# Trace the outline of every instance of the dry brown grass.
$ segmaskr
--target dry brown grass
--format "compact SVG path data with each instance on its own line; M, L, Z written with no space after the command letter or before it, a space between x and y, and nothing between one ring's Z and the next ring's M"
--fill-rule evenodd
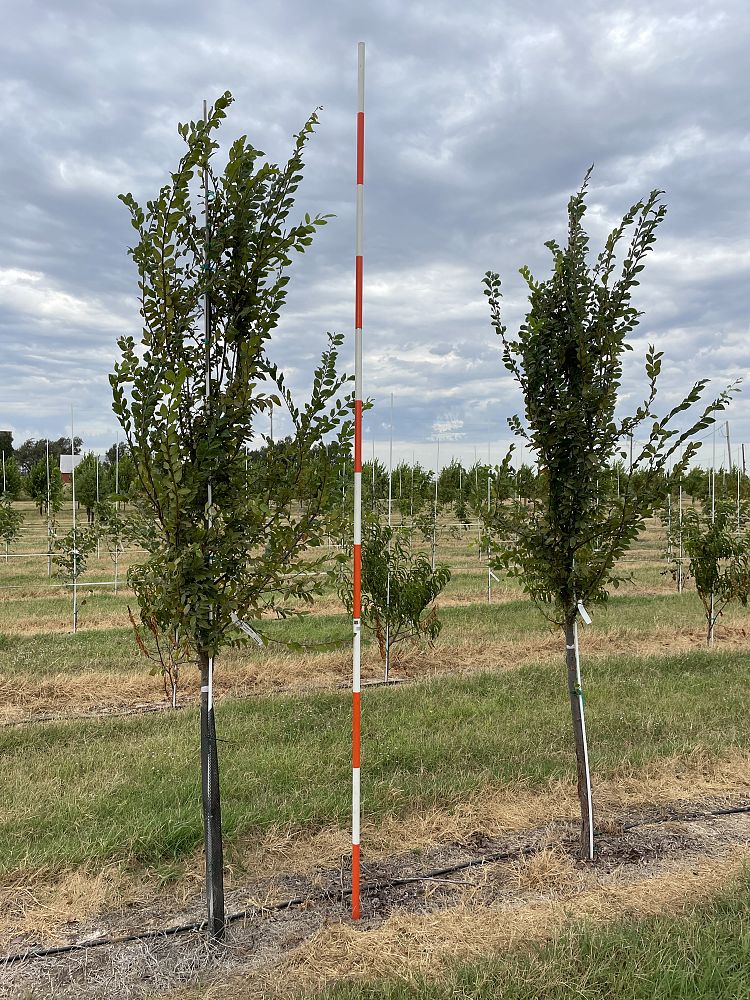
M668 859L638 875L622 869L600 879L591 872L566 870L562 879L559 866L553 871L553 880L541 881L542 895L534 891L538 887L534 874L521 876L521 884L530 892L491 903L473 895L448 908L419 913L397 910L377 927L370 922L359 927L344 922L322 927L282 960L196 991L195 987L170 994L171 1000L230 1000L260 1000L314 993L340 980L413 979L420 974L439 981L454 963L477 960L554 938L564 932L573 921L596 925L625 917L640 918L654 914L678 914L714 897L730 880L740 875L750 860L750 847L743 845L727 848L718 856ZM547 867L556 861L549 855L536 864Z
M16 883L0 889L0 905L3 915L3 925L13 934L31 934L53 943L62 941L73 925L104 912L145 900L148 889L139 885L117 865L111 865L94 874L81 870L68 872L56 877L44 871L26 875Z
M142 661L141 669L114 673L87 669L79 674L62 673L43 676L16 674L11 678L0 678L0 721L11 722L42 716L84 713L166 704L161 678L148 675L146 660ZM282 692L301 692L342 687L351 682L351 651L300 654L274 651L254 652L230 651L219 660L215 681L217 696L241 697ZM484 670L505 671L532 663L558 664L561 659L561 638L552 631L516 640L479 640L454 633L450 643L439 644L432 650L405 650L392 665L390 675L393 680L413 680L442 675L468 676ZM625 654L645 657L663 655L667 647L671 655L706 648L703 627L658 627L637 631L631 628L611 629L605 633L588 630L581 637L582 654L588 657L604 657ZM717 627L716 648L734 649L747 647L749 628L738 625ZM364 683L381 681L384 668L374 648L364 651L362 673ZM198 695L197 671L188 665L182 669L178 700L192 702Z
M167 885L112 864L97 872L81 869L59 873L48 871L29 872L16 882L0 889L0 934L6 942L27 931L53 942L69 931L68 919L80 920L156 898L164 910L179 914L186 901L200 892L203 865L201 852L184 861L182 875ZM558 781L534 792L521 785L491 789L450 809L428 808L398 819L391 817L377 823L365 820L361 831L365 861L374 863L413 851L416 860L421 852L466 841L478 832L493 838L547 826L553 820L573 820L578 812L573 783ZM727 800L750 796L750 755L734 751L717 760L697 751L689 757L664 760L642 770L624 770L596 785L597 815L603 826L630 810L658 806L682 800ZM337 868L350 851L349 831L331 826L306 837L286 828L238 842L227 855L227 890L241 886L256 872L267 878L292 874L312 875L317 871ZM505 879L521 894L580 885L580 872L550 837L547 848L534 856L504 865ZM474 885L468 898L475 898Z
M744 846L730 850L724 856L703 863L698 871L678 861L665 864L659 873L633 884L632 875L623 873L608 883L591 888L574 881L550 898L523 903L504 903L497 906L465 903L443 911L416 915L397 911L379 927L368 929L366 934L346 923L323 929L298 948L270 976L259 974L255 982L244 978L205 996L232 997L243 1000L264 996L287 997L299 991L312 992L340 979L410 978L422 972L436 979L448 964L480 958L559 934L572 919L599 923L626 915L643 916L654 913L675 913L715 895L719 887L741 872L750 857L750 849Z
M406 818L388 817L376 824L365 820L362 827L362 842L368 859L379 860L407 851L424 851L431 847L464 841L479 831L491 837L543 826L552 820L573 820L579 814L573 779L550 782L544 790L531 790L521 784L491 788L451 809L430 808L414 812ZM642 769L622 769L608 780L597 781L595 788L598 822L605 824L633 808L655 807L682 799L725 798L750 795L750 754L735 750L717 759L696 749L688 758L661 759ZM336 864L350 849L347 830L327 828L308 838L298 838L285 830L270 832L261 842L247 841L239 845L237 851L245 870L257 870L262 867L269 873L308 871Z

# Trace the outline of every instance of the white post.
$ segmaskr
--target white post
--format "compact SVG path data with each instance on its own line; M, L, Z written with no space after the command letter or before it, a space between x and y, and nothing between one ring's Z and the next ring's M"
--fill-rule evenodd
M76 514L75 477L74 421L73 420L73 408L71 405L71 471L72 493L72 514L73 518L72 533L73 579L73 629L74 635L77 631L77 555Z
M99 478L99 456L97 453L95 457L96 465L96 492L97 514L94 516L98 516L98 506L100 501ZM97 560L100 560L100 539L97 531L97 537L96 541L97 547Z
M714 423L713 430L712 464L711 475L711 519L712 527L715 523L715 464L716 442L716 426ZM710 595L709 616L709 631L708 638L710 647L714 646L714 634L715 616L714 612L715 602L715 597L713 588Z
M388 478L388 526L389 530L388 549L388 563L386 605L387 611L385 645L386 659L385 657L384 681L389 681L390 655L390 625L389 621L390 603L390 586L391 578L390 559L391 553L392 507L392 473L393 451L393 393L390 393L390 432Z
M725 421L726 439L727 446L728 468L731 473L732 466L731 448L730 439L730 433L729 420Z
M738 536L740 532L740 471L739 466L737 466L736 473L736 529Z
M671 493L671 488L667 495L667 529L668 533L667 542L667 558L669 562L672 557L672 516Z
M491 539L490 530L491 498L491 473L488 466L487 487L487 556L488 578L488 604L490 604L492 595L491 590L491 586L492 574L490 558Z
M679 533L678 544L678 573L677 577L678 593L682 593L683 587L683 537L682 533L683 515L682 492L682 483L680 479L678 501L679 506L678 515L678 529Z
M116 501L116 516L115 525L116 529L114 563L114 593L117 594L118 584L119 552L119 476L119 431L116 437L115 472L115 493L118 498Z
M409 549L412 550L414 522L414 480L415 458L415 451L413 448L412 453L411 473L410 512L409 541Z
M47 497L47 539L48 545L47 549L48 563L48 578L51 578L51 519L50 515L51 509L51 488L50 471L49 448L49 439L46 439L46 475Z
M439 437L437 443L437 451L435 477L434 507L433 512L432 554L431 564L433 573L435 571L436 559L436 526L438 499L439 462Z

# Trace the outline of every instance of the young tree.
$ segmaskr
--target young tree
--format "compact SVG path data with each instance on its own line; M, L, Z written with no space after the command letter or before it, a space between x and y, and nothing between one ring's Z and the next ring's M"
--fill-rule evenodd
M293 152L286 166L271 164L242 136L232 143L223 172L215 171L216 132L232 99L226 92L202 120L178 126L187 149L171 179L143 209L130 194L122 196L139 239L130 253L138 269L143 327L140 350L131 336L119 339L121 358L111 376L115 412L123 428L138 482L131 522L132 535L147 551L146 561L128 571L144 626L168 636L176 631L197 657L201 675L201 752L209 932L218 939L224 932L223 861L215 722L211 694L214 660L223 648L250 640L237 621L259 619L265 611L287 616L322 587L325 555L303 560L306 550L321 544L322 508L329 477L336 480L337 464L349 451L351 400L338 397L348 379L336 370L342 336L332 336L314 375L310 401L299 408L267 349L284 303L292 254L304 252L327 217L308 215L292 226L287 221L302 174L304 150L318 120L314 113L296 137ZM270 406L285 407L294 431L286 446L268 450L268 460L249 478L246 474L246 446L259 436L255 421L267 428ZM308 476L311 455L327 439L330 459Z
M0 492L6 499L17 500L21 492L22 481L20 472L17 464L15 458L6 455L0 468Z
M75 531L72 527L63 534L53 533L51 547L54 554L53 561L57 567L56 574L59 578L67 582L73 583L85 572L88 556L96 549L97 533L95 527L76 526Z
M61 509L63 501L63 485L60 470L57 464L50 462L48 482L46 456L34 464L26 479L25 485L28 495L35 503L39 510L40 517L48 513L48 500L50 515L54 515Z
M717 501L713 513L708 509L687 508L683 516L683 546L689 560L689 573L694 579L697 591L704 608L707 626L707 644L713 647L715 625L727 604L735 600L746 606L750 592L750 539L744 534L736 534L736 508L728 501ZM745 518L748 512L745 508L742 513Z
M16 541L20 535L24 519L24 514L13 507L10 499L5 496L0 496L0 537L4 541L5 547L5 560L7 563L9 556L9 548Z
M509 339L501 318L501 286L498 274L490 272L484 277L493 326L503 343L503 362L521 387L525 409L525 427L517 415L508 420L512 430L529 444L542 471L535 517L517 516L506 533L512 538L500 555L500 562L518 576L524 589L552 620L564 629L568 688L573 723L582 824L581 857L592 859L594 854L594 822L578 649L577 618L581 606L606 600L608 586L618 584L616 563L636 537L659 494L664 468L685 447L674 467L681 472L700 446L691 438L713 422L713 413L724 408L735 386L720 394L684 432L674 428L675 418L698 402L708 380L698 381L683 400L660 418L654 408L662 355L649 346L645 364L649 393L633 415L618 419L616 410L623 371L622 358L641 315L632 304L633 292L666 211L659 190L633 205L610 235L594 262L589 259L589 239L583 227L589 171L580 190L568 202L568 244L562 249L553 239L545 244L552 254L553 272L547 280L536 280L526 266L520 270L529 288L529 310L516 339ZM598 497L596 476L617 458L628 459L633 433L642 426L646 442L636 455L618 496ZM629 231L630 237L618 277L617 254ZM632 491L633 472L639 472L639 491Z
M103 474L97 456L90 452L82 460L76 468L76 501L85 508L88 523L93 525L95 518L95 512L98 502L104 499L108 494L108 477Z
M442 629L435 601L449 581L451 573L447 565L438 564L433 571L430 559L404 544L398 532L369 518L364 528L361 567L361 606L363 626L373 633L378 643L381 658L385 663L388 650L405 641L434 645ZM349 562L339 574L339 595L350 614L352 609L352 582Z

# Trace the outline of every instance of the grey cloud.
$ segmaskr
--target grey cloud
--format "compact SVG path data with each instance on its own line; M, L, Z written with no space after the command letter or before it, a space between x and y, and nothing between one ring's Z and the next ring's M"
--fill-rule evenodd
M319 132L311 145L299 210L334 211L337 217L294 269L288 308L275 350L300 387L328 328L349 332L353 314L353 163L355 42L362 37L368 45L365 268L366 384L378 401L369 428L382 437L389 393L394 391L397 440L428 441L436 425L460 421L464 441L507 438L504 417L521 408L487 319L480 278L488 267L503 274L509 328L523 317L524 295L517 268L526 262L541 276L549 266L544 240L564 237L566 200L594 161L589 217L594 245L635 199L653 187L665 188L670 211L637 301L646 311L638 347L653 339L666 353L664 399L686 386L696 368L719 379L748 367L746 347L750 216L745 68L750 15L739 2L647 4L639 0L622 11L592 0L565 7L549 0L528 10L509 3L456 6L443 0L409 4L279 3L257 17L253 6L222 0L202 8L167 2L120 5L73 0L63 6L28 3L0 42L5 99L0 121L12 141L0 167L4 225L0 231L0 275L24 271L12 289L0 283L0 338L3 362L0 425L12 423L18 437L56 435L74 400L87 445L104 446L114 437L107 382L117 331L138 328L135 273L125 253L132 231L115 195L125 188L141 200L153 194L181 153L176 122L200 114L200 101L229 88L237 99L225 127L227 137L243 131L274 160L285 157L293 133L316 105L323 105ZM742 401L731 408L738 439L750 435L750 412ZM642 356L628 357L625 390L636 397ZM44 290L52 315L20 293L32 279Z

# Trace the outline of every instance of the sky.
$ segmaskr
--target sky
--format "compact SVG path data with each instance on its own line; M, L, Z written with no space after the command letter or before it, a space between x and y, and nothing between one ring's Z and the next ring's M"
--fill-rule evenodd
M526 294L518 269L527 264L540 279L549 273L548 239L564 240L568 198L594 163L586 219L595 250L633 202L657 187L669 208L634 302L644 313L626 360L621 413L634 409L644 392L643 359L648 342L665 352L659 404L663 412L682 397L696 378L710 378L713 393L748 373L748 296L750 289L750 8L744 3L683 0L515 4L509 2L290 0L261 4L224 0L200 5L171 0L6 2L0 52L2 126L0 260L0 429L12 429L15 441L69 435L71 416L87 450L104 451L118 435L108 378L117 357L116 337L140 334L136 272L127 252L134 234L118 193L129 191L141 202L155 195L182 153L176 124L200 116L202 104L229 89L236 99L221 130L226 142L243 133L275 163L288 159L293 135L317 106L322 106L296 210L336 214L291 272L288 303L270 352L302 396L329 330L346 334L343 364L353 371L355 139L357 41L366 43L366 143L364 257L364 389L375 403L364 424L364 453L387 460L393 410L393 461L414 456L427 465L451 460L499 459L511 438L506 417L523 409L519 391L504 368L481 285L486 270L498 271L503 279L505 320L511 334L525 316ZM733 447L750 440L750 382L727 412ZM711 435L699 461L710 462ZM716 462L726 446L720 429ZM277 414L274 433L288 429Z

